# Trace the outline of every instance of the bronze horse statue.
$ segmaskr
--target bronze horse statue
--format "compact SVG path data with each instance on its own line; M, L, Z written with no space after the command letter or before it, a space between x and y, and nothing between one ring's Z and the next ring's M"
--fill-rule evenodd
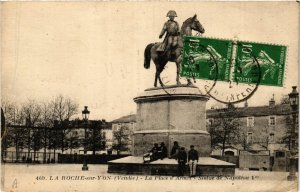
M177 70L177 75L176 79L177 85L180 85L179 77L181 60L182 60L181 54L183 46L183 37L187 35L187 36L191 36L192 34L192 30L194 30L200 33L201 34L205 32L205 31L201 24L198 20L196 13L194 16L187 19L187 20L183 22L178 39L177 46L174 47L176 48L171 48L172 54L163 54L157 51L157 48L162 44L160 43L152 43L146 46L144 53L144 68L148 69L150 66L151 57L156 67L155 79L154 83L154 87L157 87L157 79L158 79L162 87L163 83L160 77L160 75L168 61L172 62L176 62ZM188 80L188 84L190 84L191 83L189 79Z

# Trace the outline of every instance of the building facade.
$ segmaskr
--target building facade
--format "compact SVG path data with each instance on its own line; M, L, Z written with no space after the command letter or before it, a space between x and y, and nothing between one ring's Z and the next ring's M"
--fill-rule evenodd
M111 145L115 146L118 144L118 140L115 135L119 132L119 137L122 137L120 134L124 134L123 138L119 138L120 139L122 139L122 145L124 145L124 149L123 153L127 153L131 154L132 139L132 135L136 125L136 118L135 114L131 115L127 115L112 121L111 123L112 125L113 144Z
M246 102L245 107L236 108L236 121L238 122L239 130L239 137L244 137L237 143L226 143L226 148L224 151L231 154L238 155L240 150L269 150L272 157L274 155L274 151L279 150L289 150L289 143L291 126L292 126L291 108L289 104L278 104L277 106L273 98L269 101L269 105L249 107ZM216 122L218 121L220 110L214 109L208 109L207 112L207 122L208 130L216 126ZM222 154L220 149L214 149L212 153L215 155L220 155ZM298 132L298 128L296 131Z

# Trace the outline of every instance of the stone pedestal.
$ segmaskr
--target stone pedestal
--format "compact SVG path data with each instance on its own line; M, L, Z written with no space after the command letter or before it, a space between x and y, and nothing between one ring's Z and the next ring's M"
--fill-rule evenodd
M168 149L168 153L170 153L174 141L178 141L179 145L184 147L189 150L190 145L194 145L196 150L198 150L200 157L209 156L211 152L210 143L210 136L206 128L206 112L205 108L208 97L201 94L197 87L185 86L170 86L163 88L154 88L145 90L143 93L133 100L137 103L136 126L133 135L132 143L133 149L133 156L141 156L152 148L154 143L159 143L164 142Z
M200 156L197 164L196 173L197 176L234 176L235 172L235 165L209 157L211 152L210 143L210 136L206 128L206 112L205 107L208 97L201 94L197 87L179 86L169 86L164 88L154 88L145 90L143 93L134 99L137 104L136 124L132 138L133 156L126 157L108 162L108 173L129 174L160 175L177 175L178 168L178 164L176 160L166 158L148 163L144 163L142 155L147 152L152 148L154 143L159 143L164 142L168 149L168 153L170 153L174 141L178 141L179 145L185 147L188 152L190 145L194 145ZM186 170L185 175L190 174ZM185 169L188 170L187 164Z

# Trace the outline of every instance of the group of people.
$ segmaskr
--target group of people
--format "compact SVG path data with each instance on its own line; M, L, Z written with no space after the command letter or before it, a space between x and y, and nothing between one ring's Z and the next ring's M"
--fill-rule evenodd
M194 145L190 145L190 149L187 153L184 147L180 147L177 141L174 141L173 147L172 147L169 158L177 160L178 164L178 176L183 176L185 171L185 166L188 162L189 165L190 175L192 177L196 176L196 169L199 157L198 151L196 150L195 149ZM153 148L147 153L143 156L144 162L145 163L153 161L160 159L162 160L168 156L168 151L163 141L159 147L157 143L155 143Z
M196 149L195 151L194 145L191 145L189 150L188 153L186 151L184 147L180 147L177 141L174 141L174 144L171 151L170 157L178 160L178 174L179 176L183 176L185 171L185 166L188 161L190 173L191 178L192 177L196 176L196 169L199 157L198 151Z
M168 156L168 152L166 147L163 141L160 145L159 147L158 144L159 143L155 143L151 150L150 149L149 153L144 154L143 158L144 162L145 163L153 161L160 159L162 160L163 159L167 157Z

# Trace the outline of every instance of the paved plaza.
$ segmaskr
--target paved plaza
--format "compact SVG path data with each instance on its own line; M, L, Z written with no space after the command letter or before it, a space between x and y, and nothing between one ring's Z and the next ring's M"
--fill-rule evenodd
M1 191L10 192L33 192L37 191L42 192L48 192L53 191L58 192L81 192L85 191L92 192L97 191L101 192L118 191L135 191L144 192L148 191L155 192L170 192L215 191L238 191L260 191L269 192L297 191L297 186L296 182L292 182L286 181L287 172L250 171L236 169L235 177L194 177L196 178L184 177L156 176L127 175L107 174L107 165L89 165L89 171L81 171L82 165L78 164L29 165L21 164L3 164L1 172L4 186Z

